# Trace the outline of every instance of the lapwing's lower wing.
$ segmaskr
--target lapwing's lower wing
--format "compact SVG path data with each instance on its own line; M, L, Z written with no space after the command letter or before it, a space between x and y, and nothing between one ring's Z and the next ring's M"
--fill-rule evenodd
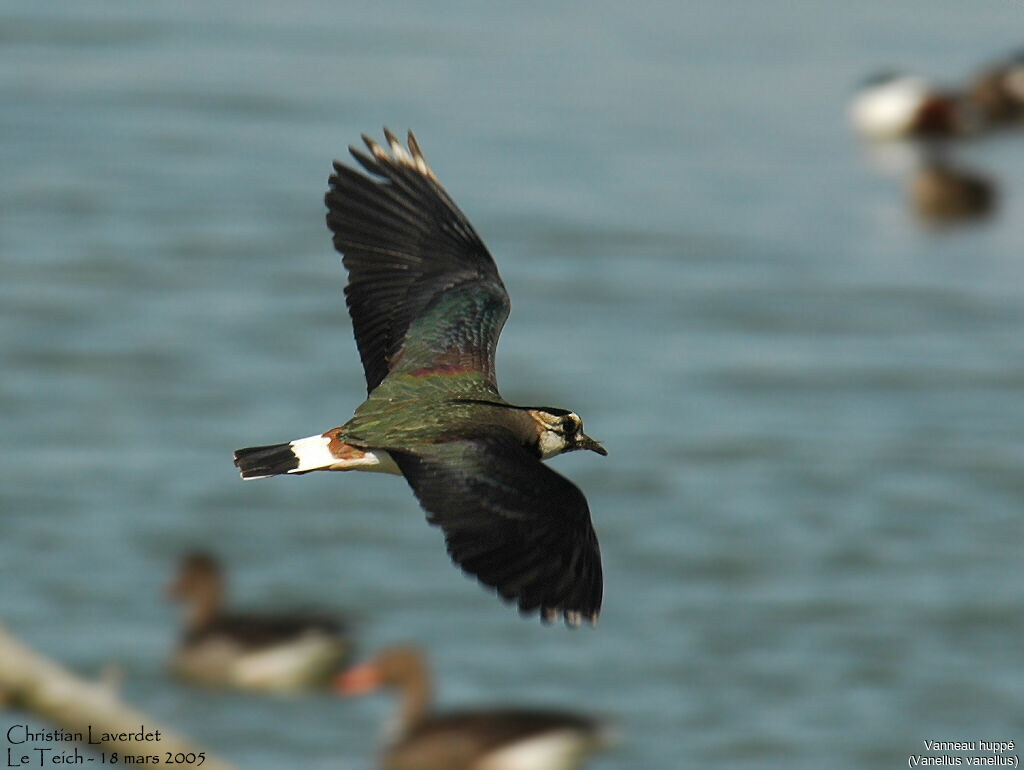
M364 135L370 154L349 148L366 173L335 162L326 199L327 222L349 275L346 298L370 393L390 372L477 371L495 386L494 357L498 337L509 312L509 300L492 257L471 225L438 182L410 132L407 150L388 130L384 130L391 153Z
M603 583L600 551L585 497L575 485L543 464L509 435L458 440L427 446L414 452L390 451L426 512L430 522L442 528L449 554L457 564L509 601L515 601L523 614L539 610L546 621L562 615L570 625L578 625L582 619L595 623L602 603Z

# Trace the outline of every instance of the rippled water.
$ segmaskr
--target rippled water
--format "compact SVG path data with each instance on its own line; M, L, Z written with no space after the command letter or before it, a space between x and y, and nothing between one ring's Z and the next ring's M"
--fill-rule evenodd
M367 768L389 700L266 699L193 692L168 681L163 666L179 622L160 594L180 550L212 546L230 562L238 604L332 606L358 617L362 651L402 639L422 643L436 664L442 703L538 702L616 715L621 742L593 768L903 766L925 739L1024 739L1024 586L1019 579L1024 495L1024 159L1017 136L965 148L963 157L1003 182L1002 213L987 225L935 232L906 212L900 178L879 174L850 135L842 113L852 85L869 71L894 63L951 81L1018 45L1019 3L873 2L840 7L799 0L753 6L720 3L520 4L500 10L469 3L208 2L197 5L11 1L0 10L0 392L1 622L22 639L86 675L117 662L126 699L244 767ZM332 158L381 125L414 128L432 166L492 249L514 304L499 350L498 373L507 399L572 406L612 453L554 460L587 493L603 548L607 587L600 629L571 632L522 620L453 569L405 484L394 478L328 475L241 484L230 461L232 448L306 435L343 422L363 395L363 379L342 297L343 273L324 226L321 200Z

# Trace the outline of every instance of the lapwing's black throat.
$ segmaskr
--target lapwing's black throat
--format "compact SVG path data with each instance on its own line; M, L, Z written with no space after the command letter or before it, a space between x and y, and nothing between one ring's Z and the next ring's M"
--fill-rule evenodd
M602 600L603 583L600 554L586 499L576 486L541 462L563 452L584 449L607 455L603 447L584 433L581 418L567 409L510 405L498 393L494 365L497 340L509 312L509 300L490 253L463 214L440 185L410 132L407 149L385 128L389 152L364 135L369 154L349 148L365 173L336 162L326 198L328 225L349 277L345 293L369 394L347 423L320 434L284 443L236 450L234 462L245 479L318 470L363 470L404 475L432 524L442 527L451 559L525 613L539 611L546 622L562 615L568 624L596 623Z

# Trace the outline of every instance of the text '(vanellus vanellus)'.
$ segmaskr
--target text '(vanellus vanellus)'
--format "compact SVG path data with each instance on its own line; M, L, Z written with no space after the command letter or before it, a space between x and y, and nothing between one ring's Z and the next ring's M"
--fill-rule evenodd
M442 528L451 559L525 613L539 611L546 622L563 615L568 625L597 621L603 590L601 558L586 499L575 485L540 462L563 452L587 448L605 456L606 450L583 432L582 420L573 412L559 408L514 406L499 396L494 367L497 340L510 309L509 299L492 257L471 225L440 185L410 132L407 149L385 128L390 153L364 135L370 156L352 147L350 152L368 174L335 162L326 198L328 226L350 276L345 295L366 377L368 396L346 424L317 435L281 444L236 450L234 462L246 479L323 470L359 470L403 474L427 513L428 521Z

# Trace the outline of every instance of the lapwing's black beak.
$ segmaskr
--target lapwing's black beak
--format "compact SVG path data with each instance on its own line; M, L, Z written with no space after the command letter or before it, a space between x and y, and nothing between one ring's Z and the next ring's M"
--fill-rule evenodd
M577 441L577 448L589 450L593 451L603 456L607 456L608 454L607 450L598 442L585 434L581 434Z

